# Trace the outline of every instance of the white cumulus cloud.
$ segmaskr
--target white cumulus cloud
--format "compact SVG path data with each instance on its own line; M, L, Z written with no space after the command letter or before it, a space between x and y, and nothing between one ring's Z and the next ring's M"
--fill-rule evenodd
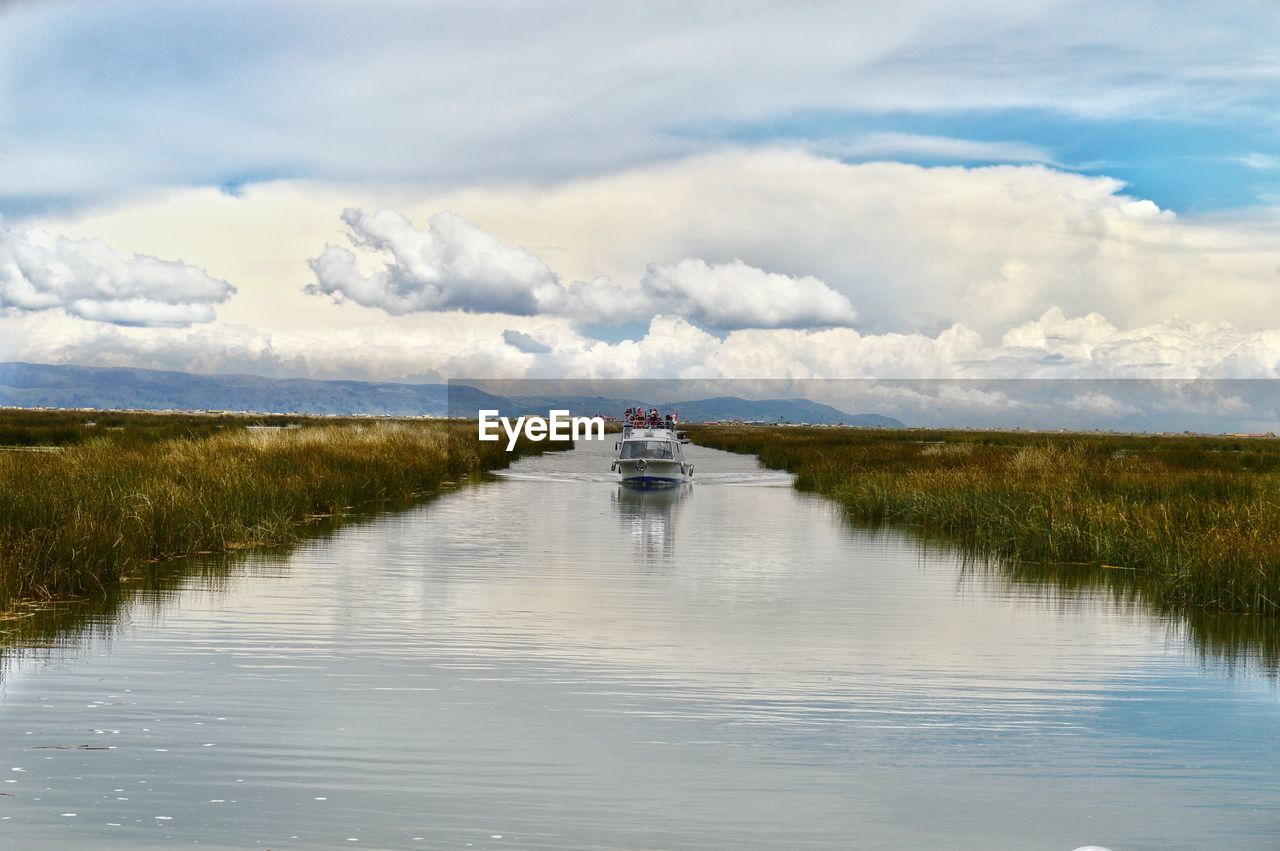
M416 229L409 218L390 209L371 214L350 207L342 213L352 245L366 256L333 244L308 262L316 279L305 291L345 299L395 315L452 310L517 315L548 314L596 323L647 321L660 314L676 314L717 329L835 326L852 324L857 315L849 299L813 276L792 276L756 268L738 260L713 264L691 257L672 264L651 264L637 284L617 284L605 275L586 281L565 282L537 255L507 243L450 211L433 214L425 230ZM381 256L381 267L365 274L361 261Z
M241 291L200 334L85 322L86 305L23 313L0 327L0 354L34 360L127 363L215 371L229 368L254 371L260 352L273 373L397 379L415 375L907 378L1113 378L1280 377L1280 215L1272 208L1232 214L1176 216L1124 191L1121 182L1036 166L967 168L875 163L852 165L795 150L721 153L560 184L371 191L290 181L247 189L242 195L183 191L112 211L37 222L45 231L100 238L135 252L182 258L234 280ZM342 239L336 209L401 210L404 214L358 214L356 242L346 243L352 289L376 307L341 309L302 291L319 248ZM448 302L420 301L431 273L454 283ZM478 300L461 281L502 279L510 290ZM774 315L776 287L810 324ZM441 210L456 210L449 229L433 217ZM129 299L117 299L111 309L129 311ZM414 253L428 239L445 243Z
M452 377L759 379L1115 379L1280 378L1280 331L1247 332L1225 323L1190 323L1178 320L1126 329L1114 326L1101 316L1069 317L1058 310L1011 330L995 345L961 324L936 334L863 333L851 328L803 329L738 329L718 337L677 316L658 315L637 336L612 342L581 333L566 317L512 317L499 314L430 313L383 317L363 327L276 330L219 321L191 328L142 328L107 324L51 311L0 313L0 360L187 370L200 373L246 372L276 376L394 380L439 380ZM1123 406L1086 393L1071 403L1094 414L1124 415ZM998 397L957 399L972 407L1001 406Z
M1123 183L1113 178L1075 174L1043 166L929 167L889 162L850 164L796 150L736 151L636 168L606 177L548 185L476 187L409 198L389 194L361 197L361 203L393 204L416 221L445 208L478 223L508 245L536 246L562 284L538 292L541 310L632 322L676 308L658 302L640 285L651 265L672 266L693 257L715 266L737 261L768 272L812 276L849 300L861 330L935 333L958 322L992 339L1057 305L1070 317L1099 313L1119 327L1139 327L1179 316L1228 321L1240 329L1280 327L1280 303L1270 295L1280 280L1280 212L1261 208L1234 215L1175 215L1149 200L1127 194ZM262 190L227 211L283 214L279 205L292 191L284 186ZM340 208L351 203L336 193L305 196Z
M142 255L123 257L102 241L72 239L39 229L21 230L0 227L0 308L26 312L60 309L70 315L96 321L125 325L156 326L182 326L214 320L214 307L236 292L234 286L186 263Z
M685 259L673 265L651 265L641 283L642 289L657 303L669 307L674 312L719 328L768 328L806 326L849 325L856 319L856 313L848 298L813 276L794 277L765 271L748 265L740 260L719 264L709 264L699 259Z
M1002 336L1000 351L1016 362L1020 362L1026 376L1053 377L1082 375L1120 377L1280 378L1280 329L1243 330L1228 321L1193 321L1177 318L1121 330L1099 313L1069 318L1056 306L1045 312L1039 319L1013 327Z
M351 207L342 213L353 246L390 257L381 268L368 275L361 272L357 255L348 248L331 245L309 262L316 279L307 291L346 299L396 315L422 311L458 310L529 315L538 311L536 292L540 287L557 286L556 276L538 256L507 244L452 212L439 212L430 219L426 230L418 230L406 216L386 209L372 215Z
M451 190L404 187L377 191L290 181L250 188L235 197L212 190L183 191L87 216L40 219L40 226L69 235L101 237L143 253L179 257L219 271L242 291L219 315L234 321L298 327L366 321L373 310L333 310L326 300L301 294L311 273L306 263L327 243L342 241L337 209L395 209L422 227L440 210L452 210L504 243L537 255L555 274L537 268L530 280L545 282L533 295L538 311L588 323L639 322L676 308L655 301L640 285L651 265L672 266L693 257L715 266L737 261L768 272L812 276L850 300L862 332L936 333L958 322L994 341L1011 328L1035 320L1055 305L1072 318L1098 313L1119 328L1143 327L1181 316L1201 321L1225 320L1246 331L1280 327L1280 301L1272 297L1280 278L1280 209L1176 216L1145 199L1126 194L1122 183L1112 178L1074 174L1040 166L926 167L886 162L849 164L795 150L737 151L634 168L604 177L555 184L478 186ZM355 272L369 278L394 256L343 242L355 255Z

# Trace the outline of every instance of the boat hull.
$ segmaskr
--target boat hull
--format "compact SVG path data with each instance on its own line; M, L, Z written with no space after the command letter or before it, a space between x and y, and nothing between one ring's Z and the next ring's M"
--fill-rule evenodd
M671 478L648 476L636 476L631 478L625 477L620 481L624 486L637 489L675 487L692 481L687 477Z
M650 459L646 461L620 460L615 463L625 485L640 487L661 487L681 484L691 481L688 465L679 461Z

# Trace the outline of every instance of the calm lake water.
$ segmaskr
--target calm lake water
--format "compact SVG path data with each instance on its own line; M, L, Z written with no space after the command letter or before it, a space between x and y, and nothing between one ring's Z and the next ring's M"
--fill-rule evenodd
M699 481L680 491L629 493L610 480L610 441L520 462L496 481L464 486L426 504L354 523L287 553L198 566L78 610L12 622L0 697L0 846L27 849L174 847L851 848L1275 848L1280 844L1280 690L1246 639L1213 653L1196 632L1098 581L1047 582L972 565L902 534L850 529L828 502L793 491L786 476L759 469L753 459L690 446ZM1249 636L1258 625L1219 624L1221 634Z

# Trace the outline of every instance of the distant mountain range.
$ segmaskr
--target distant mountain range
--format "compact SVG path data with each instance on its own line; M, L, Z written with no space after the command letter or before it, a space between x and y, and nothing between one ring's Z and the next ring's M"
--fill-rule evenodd
M0 363L0 406L162 410L225 410L270 413L361 414L398 415L443 414L447 407L447 386L442 384L403 384L386 382L334 381L303 379L274 379L248 375L200 375L174 371L14 363Z
M563 408L579 415L620 415L624 409L639 402L649 407L678 410L684 422L733 420L778 422L833 423L888 428L904 428L901 421L876 414L851 414L805 399L748 400L730 396L686 401L617 399L595 396L497 396L475 388L434 384L302 379L275 379L249 375L200 375L174 371L0 362L0 406L195 411L216 410L337 415L417 416L474 415L479 408L494 408L509 416Z
M724 420L757 420L761 421L821 424L842 424L882 428L906 428L902 422L894 418L873 413L850 414L829 406L802 398L759 400L745 400L735 397L718 397L707 399L669 403L667 407L678 409L682 421L701 422Z

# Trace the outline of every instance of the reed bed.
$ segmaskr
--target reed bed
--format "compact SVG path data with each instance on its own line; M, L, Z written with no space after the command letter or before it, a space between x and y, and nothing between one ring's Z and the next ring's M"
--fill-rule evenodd
M401 499L436 491L443 483L506 465L511 457L499 444L477 442L473 424L413 421L309 422L296 429L251 431L243 421L185 423L140 415L116 432L99 432L64 443L58 452L0 452L0 600L46 599L98 591L144 563L194 554L227 552L254 546L290 544L306 533L304 525L374 501ZM55 439L65 425L52 418Z
M799 488L822 493L838 501L853 521L868 525L893 524L944 538L971 553L1009 563L1086 563L1139 573L1163 606L1241 613L1280 615L1280 441L1261 439L897 431L740 427L704 427L692 430L698 444L758 455L765 465L794 472Z
M60 447L80 444L106 436L118 443L152 443L177 437L203 437L231 429L243 429L246 425L281 426L320 422L352 422L356 420L318 420L294 416L274 415L120 412L54 411L0 407L0 448L19 447Z

